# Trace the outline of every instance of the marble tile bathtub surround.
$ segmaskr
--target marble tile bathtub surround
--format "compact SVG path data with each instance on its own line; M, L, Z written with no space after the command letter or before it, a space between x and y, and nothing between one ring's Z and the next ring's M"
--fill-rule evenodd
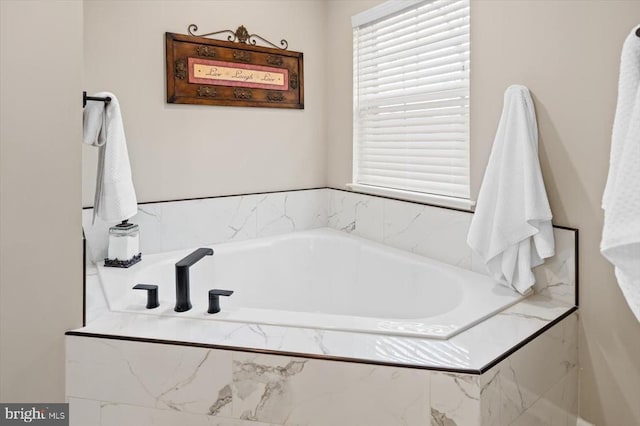
M534 273L536 280L534 287L536 293L546 296L551 299L570 305L576 304L576 294L577 290L576 283L576 256L577 240L576 235L577 231L555 228L554 230L555 246L556 251L554 256L546 260L544 264L534 268Z
M70 406L70 426L143 426L147 425L160 426L174 426L178 425L195 426L277 426L266 423L224 418L207 414L194 414L182 411L176 411L103 401L99 401L79 398L68 398Z
M195 200L153 203L139 205L137 215L130 220L140 226L140 252L149 254L230 241L235 241L327 226L327 189L313 189L307 190L220 197ZM108 227L115 225L96 219L96 223L92 224L93 209L84 209L83 214L83 227L87 243L87 260L95 262L106 258L108 242Z
M435 426L524 425L565 425L576 416L577 369L576 314L568 317L482 375L460 374L426 370L204 348L73 336L67 336L67 397L71 405L71 425L173 425L178 424L243 426L288 425L330 426L379 425Z
M562 416L576 415L577 409L575 402L577 390L577 383L572 387L575 381L573 377L578 367L577 340L577 329L578 321L577 314L573 314L540 336L481 376L482 425L510 425L529 410L540 411L539 406L545 404L539 400L545 395L560 407L567 407ZM552 395L548 393L559 386L563 391L556 389ZM521 424L531 424L522 420ZM568 382L559 385L564 379ZM558 424L571 424L567 422Z
M233 417L285 425L379 425L426 424L428 420L426 408L429 400L428 372L400 368L265 355L234 353L233 368Z
M515 426L570 426L578 424L578 368L575 367L548 391L511 423Z
M486 269L465 242L472 216L469 212L459 211L346 191L325 188L318 189L211 198L198 200L152 203L139 206L138 213L131 221L140 225L140 246L143 253L149 254L229 241L243 240L326 226L487 275ZM534 270L536 278L535 291L570 305L575 303L575 231L555 228L556 255ZM92 209L85 209L83 213L83 225L87 242L87 261L103 260L106 256L109 224L98 220L92 225Z
M220 321L214 321L192 318L111 312L96 317L78 332L93 335L109 335L137 339L153 339L157 341L172 341L237 348L247 348L260 351L348 359L364 362L471 371L480 370L505 352L567 312L568 308L548 301L542 296L534 295L466 331L446 340L315 329ZM87 310L89 318L89 312L100 312L98 308Z
M480 381L481 376L440 372L432 372L430 381L431 391L430 413L431 419L431 424L435 426L472 425L480 425L481 418L480 413L481 404L480 393L481 392Z
M428 425L429 372L408 369L269 355L258 355L233 351L67 336L67 395L73 411L87 424L106 425L146 424L247 425L363 425Z
M577 314L570 315L482 375L427 370L422 368L450 368L474 372L564 314L575 301L575 232L555 228L557 255L535 271L538 281L536 294L446 341L251 324L241 324L109 312L102 296L94 265L87 265L87 325L81 332L237 348L232 350L67 335L67 396L71 404L72 425L170 425L181 424L230 426L341 425L505 425L568 424L576 416ZM331 189L321 189L142 205L133 221L141 226L141 251L151 253L227 241L240 240L326 226L482 273L465 241L471 217L468 213ZM106 254L107 223L91 224L91 210L82 212L89 258L100 259ZM289 355L304 354L359 360L358 364ZM243 352L241 348L274 351L282 355Z
M471 265L471 251L466 242L466 234L472 216L468 213L425 205L389 199L351 192L334 190L329 190L328 223L330 227L386 244L391 246L469 269Z
M486 267L469 247L466 241L472 213L390 199L352 192L330 189L328 195L328 226L398 248L487 275ZM570 306L575 305L575 258L576 236L575 231L555 227L554 231L556 250L556 255L534 270L536 280L535 291L555 300L559 300Z

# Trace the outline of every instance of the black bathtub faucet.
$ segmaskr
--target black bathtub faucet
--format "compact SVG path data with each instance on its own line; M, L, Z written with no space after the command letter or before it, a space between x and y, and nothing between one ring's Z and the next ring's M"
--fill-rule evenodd
M212 248L198 248L175 264L176 280L176 304L174 310L177 312L184 312L190 310L192 306L190 300L189 268L203 258L203 257L215 254Z

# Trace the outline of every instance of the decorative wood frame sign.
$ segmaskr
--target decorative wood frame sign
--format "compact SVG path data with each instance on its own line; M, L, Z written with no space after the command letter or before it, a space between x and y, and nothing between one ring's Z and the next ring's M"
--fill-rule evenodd
M192 24L188 28L190 35L165 33L166 51L167 103L255 107L304 108L303 73L303 53L286 50L289 44L285 40L281 40L281 48L254 34L250 35L244 26L240 26L235 32L227 30L197 36L192 32L197 30L197 26ZM228 32L227 42L204 37ZM257 39L274 47L257 46Z

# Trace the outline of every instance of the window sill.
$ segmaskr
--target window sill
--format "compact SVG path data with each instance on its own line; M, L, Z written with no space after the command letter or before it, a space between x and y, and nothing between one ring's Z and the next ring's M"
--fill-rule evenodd
M345 185L350 189L355 192L392 198L400 200L409 201L449 208L457 209L472 212L476 201L465 199L438 195L380 187L353 183Z

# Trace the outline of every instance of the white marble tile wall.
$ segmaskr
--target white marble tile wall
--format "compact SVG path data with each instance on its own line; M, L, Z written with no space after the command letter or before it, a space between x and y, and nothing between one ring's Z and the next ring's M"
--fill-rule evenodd
M322 189L211 198L207 199L145 204L139 206L137 215L130 220L140 226L140 248L143 254L149 254L234 240L241 240L327 226L327 189ZM96 219L96 223L92 224L93 209L84 209L83 214L83 227L87 243L87 259L94 262L104 259L107 253L108 239L108 227L115 225Z
M458 374L444 372L222 350L74 336L67 336L67 397L71 405L71 425L190 425L261 426L307 425L311 426L394 425L420 426L424 425L463 426L492 425L565 425L577 415L577 319L574 313L482 375Z
M554 417L561 417L565 420L576 417L577 383L574 377L578 367L577 342L577 314L572 314L505 360L481 376L482 425L509 425L516 421L523 425L533 424L528 419L534 419L542 415L546 418L547 413L543 408L551 404L556 407ZM571 424L567 422L542 423L546 425Z
M328 223L329 227L341 230L395 247L469 269L471 268L471 251L466 242L466 232L470 224L471 217L469 213L408 202L394 200L346 191L329 190Z
M578 387L578 368L575 367L557 383L553 387L526 410L512 423L515 426L559 426L576 425L578 420L578 395L577 391Z
M203 348L67 336L67 397L71 405L71 425L110 425L174 425L178 424L255 426L266 425L307 425L311 426L338 425L424 425L429 423L429 371L269 355L261 355Z
M431 372L431 399L430 406L431 424L435 426L474 425L481 425L480 375L470 375L441 372Z
M428 372L408 369L267 355L234 353L233 364L233 417L282 425L380 425L425 424L428 420L427 406L429 399Z
M444 262L486 274L486 270L465 242L472 215L465 212L332 189L316 189L182 201L139 205L138 213L131 221L140 225L140 251L149 254L234 240L241 240L327 226ZM555 228L556 255L535 270L537 291L573 306L575 298L575 231ZM83 210L83 225L87 242L87 259L94 262L106 258L109 224L98 220L92 225L92 209Z
M328 226L418 254L481 273L487 274L487 270L468 246L466 240L472 217L472 213L378 197L353 192L330 189L328 195ZM535 292L542 293L570 305L575 304L575 231L555 228L556 255L534 270L536 278Z
M239 426L324 425L508 425L565 424L575 418L577 397L576 315L572 315L481 376L300 358L72 336L67 336L67 395L71 404L71 425L173 425L178 424ZM467 213L330 189L322 189L142 205L133 221L141 226L141 251L151 253L225 241L246 239L324 226L328 226L469 269L482 271L465 242L471 215ZM574 231L555 229L557 255L536 271L538 295L573 305L575 284ZM85 210L83 216L89 258L100 259L106 254L107 223L91 224L91 210ZM508 310L498 315L533 321L548 321L534 312L512 313ZM106 305L89 300L88 318L98 317L106 311ZM95 271L89 264L87 272L87 288L100 288Z
M534 273L536 280L534 290L540 294L569 305L575 305L576 299L576 259L577 231L555 228L554 229L555 248L556 252L555 256L546 260L544 264L534 268Z

